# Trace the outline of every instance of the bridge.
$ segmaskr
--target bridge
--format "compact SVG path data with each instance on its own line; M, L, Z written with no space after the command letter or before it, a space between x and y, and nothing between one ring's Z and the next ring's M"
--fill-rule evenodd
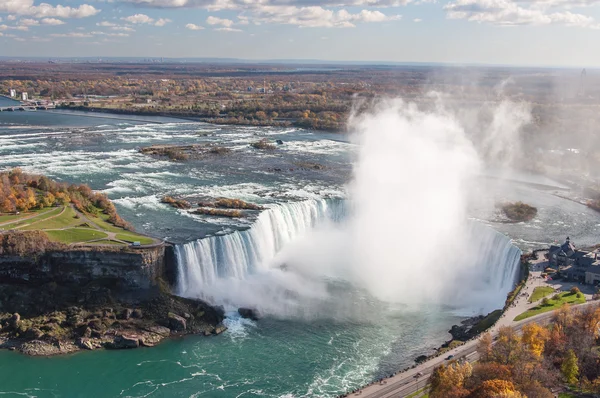
M0 112L26 111L33 111L42 110L55 109L55 105L17 105L19 106L14 106L0 107Z

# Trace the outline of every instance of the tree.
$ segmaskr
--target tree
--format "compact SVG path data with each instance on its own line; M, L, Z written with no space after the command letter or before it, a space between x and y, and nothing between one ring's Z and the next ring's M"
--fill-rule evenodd
M522 329L522 335L521 340L524 346L533 354L535 358L540 358L545 348L545 344L549 337L549 331L535 323L531 324L525 325Z
M480 362L486 362L491 360L493 341L491 334L488 332L483 334L479 340L477 346L477 350L480 356Z
M472 374L472 367L467 361L463 364L454 362L447 366L442 365L434 369L431 379L431 391L430 396L431 398L464 397L469 393L464 387L464 382Z
M488 380L482 383L470 396L474 398L486 398L509 397L521 397L522 395L518 393L513 383L510 381L498 379L494 379L492 380Z
M570 384L574 384L577 382L579 374L578 360L573 350L569 350L561 366L561 372L566 382Z
M492 358L497 362L506 365L512 365L518 357L521 345L520 339L514 329L509 327L503 327L499 329L497 341L493 349Z

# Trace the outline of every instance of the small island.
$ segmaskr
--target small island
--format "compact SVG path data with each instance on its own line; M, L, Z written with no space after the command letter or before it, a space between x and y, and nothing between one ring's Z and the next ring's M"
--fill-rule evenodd
M517 222L523 222L532 220L537 214L537 208L524 203L520 201L512 203L505 203L500 206L504 214L510 221Z
M105 195L93 191L86 185L60 183L43 176L24 173L20 168L0 173L0 348L16 350L29 355L56 355L81 350L137 348L154 346L167 337L196 333L208 335L224 332L222 309L212 307L202 301L182 298L170 293L177 278L174 247L158 239L135 232L132 226L119 216L114 205Z
M202 201L197 203L199 207L194 210L190 210L190 213L194 214L220 217L237 218L246 217L246 211L257 211L264 210L264 207L238 199L218 198L213 201ZM165 203L177 209L184 210L188 210L192 208L192 204L188 200L175 198L168 196L166 196L161 199L161 203Z

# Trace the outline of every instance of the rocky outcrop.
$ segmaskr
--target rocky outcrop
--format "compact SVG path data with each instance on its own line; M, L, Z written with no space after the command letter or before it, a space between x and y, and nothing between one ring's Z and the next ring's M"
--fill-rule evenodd
M201 334L212 335L222 333L225 329L222 325L224 312L201 301L186 299L171 295L169 284L165 282L164 276L173 277L166 270L165 247L160 246L155 248L98 250L83 248L41 252L36 255L18 256L0 255L0 348L15 349L29 355L56 355L80 350L113 349L134 349L140 347L152 347L169 337L190 334Z
M258 311L254 309L246 308L239 308L238 311L239 315L243 318L250 319L255 321L259 319L260 317Z
M168 313L169 328L172 330L177 332L184 331L187 329L186 319L173 313Z

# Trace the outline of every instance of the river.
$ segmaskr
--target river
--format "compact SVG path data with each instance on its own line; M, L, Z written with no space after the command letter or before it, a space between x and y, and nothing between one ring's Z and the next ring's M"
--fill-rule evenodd
M165 194L200 199L223 196L242 199L274 208L300 202L340 199L345 196L344 184L350 176L354 146L341 135L290 128L219 126L165 118L124 118L52 111L44 112L4 112L0 114L0 169L20 167L27 171L43 173L58 180L84 183L107 194L115 203L120 214L142 232L180 244L248 229L256 219L236 221L192 215L159 203ZM30 358L11 352L0 352L0 394L7 396L56 397L238 397L243 396L292 397L333 396L412 364L415 357L428 352L449 338L448 329L464 317L457 307L449 305L403 305L380 302L365 292L338 281L327 281L326 292L343 298L344 310L309 312L268 316L257 322L241 319L233 312L228 313L228 332L216 337L192 337L171 341L154 348L129 351L84 352L59 358ZM540 208L536 222L525 224L489 224L491 215L475 206L472 216L509 236L523 249L562 238L568 232L575 242L592 243L600 224L600 216L583 206L554 196L563 187L539 176L528 176L544 186L528 184L525 177L516 177L508 194L500 194L503 199L521 199ZM231 155L206 157L195 161L180 163L154 159L138 152L141 146L167 143L212 143L232 148ZM262 138L283 141L274 152L259 152L248 145Z

